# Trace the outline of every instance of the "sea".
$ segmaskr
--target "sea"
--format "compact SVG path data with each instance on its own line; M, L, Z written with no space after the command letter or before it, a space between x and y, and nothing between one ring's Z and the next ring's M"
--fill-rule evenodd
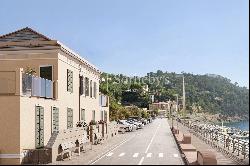
M224 126L233 127L240 129L244 131L249 131L249 120L245 120L243 121L235 122L225 123L223 124Z

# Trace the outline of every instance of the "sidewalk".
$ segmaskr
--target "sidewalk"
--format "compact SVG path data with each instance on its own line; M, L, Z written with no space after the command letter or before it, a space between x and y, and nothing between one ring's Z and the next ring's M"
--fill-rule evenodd
M211 147L211 146L207 144L191 133L191 143L196 147L197 151L200 150L210 150L215 152L216 154L217 161L218 165L237 165L239 164L235 162L231 159L225 156L224 155L223 153L216 151L217 150ZM184 126L180 123L178 123L178 128L183 134L188 133L190 133L188 128ZM174 122L174 126L177 126L177 122L175 120ZM169 121L169 124L171 124L171 120L167 120Z
M71 160L68 159L70 158L65 158L64 161L58 161L51 163L48 164L51 165L77 165L81 164L83 165L87 165L91 163L103 154L122 142L127 139L132 135L128 133L125 134L118 134L118 135L108 139L109 140L105 140L103 144L93 145L92 146L92 150L88 150L87 152L81 152L80 156L79 157L77 153L74 153Z

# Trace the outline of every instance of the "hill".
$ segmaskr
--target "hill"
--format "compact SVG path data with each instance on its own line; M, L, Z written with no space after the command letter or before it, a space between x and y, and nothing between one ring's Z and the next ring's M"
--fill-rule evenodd
M143 77L127 77L121 74L115 75L113 74L103 73L102 77L109 80L108 83L108 93L107 90L107 81L101 83L100 88L101 92L109 94L114 102L122 103L126 105L131 104L137 105L139 107L147 107L150 102L149 97L150 93L154 95L156 101L176 100L176 93L180 98L182 95L182 76L184 75L185 80L186 102L186 108L191 114L195 111L219 115L219 117L226 119L230 118L241 119L249 119L249 90L245 87L240 87L237 83L233 83L227 78L213 74L196 75L189 73L182 73L180 74L172 72L163 72L159 70L156 72L147 73L147 75ZM143 89L143 85L148 85L150 91L146 93Z

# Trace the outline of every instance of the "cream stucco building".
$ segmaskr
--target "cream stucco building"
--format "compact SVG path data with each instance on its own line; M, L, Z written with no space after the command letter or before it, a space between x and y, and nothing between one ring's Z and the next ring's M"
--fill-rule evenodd
M49 38L29 28L25 28L12 33L0 36L0 131L0 164L21 163L24 149L31 149L43 147L49 140L53 131L76 127L76 123L81 120L85 120L88 124L91 120L98 121L103 120L109 122L108 101L108 97L99 95L99 82L101 72L93 65L58 41L49 39ZM25 74L30 68L35 76Z

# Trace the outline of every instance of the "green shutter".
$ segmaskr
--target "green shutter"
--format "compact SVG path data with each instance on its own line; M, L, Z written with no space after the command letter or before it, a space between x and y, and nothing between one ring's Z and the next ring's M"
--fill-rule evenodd
M52 110L52 133L55 131L59 131L59 108L55 107L53 107Z
M35 146L36 148L40 148L44 146L44 108L40 106L36 106L35 109Z
M67 128L73 128L73 109L69 108L67 108Z
M67 91L71 92L72 94L73 92L73 71L72 71L68 69L67 70Z
M104 121L107 121L107 111L104 111Z

